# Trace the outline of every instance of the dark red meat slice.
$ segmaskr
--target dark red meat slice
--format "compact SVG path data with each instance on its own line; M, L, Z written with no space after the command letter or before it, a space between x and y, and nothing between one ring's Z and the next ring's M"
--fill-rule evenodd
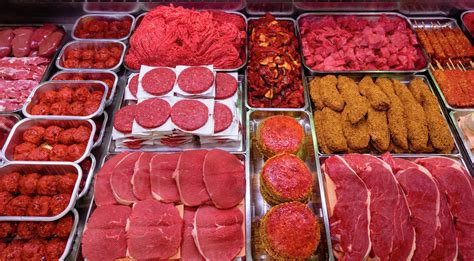
M186 92L192 94L199 94L204 92L211 88L214 82L214 75L210 69L203 67L188 67L182 71L179 75L178 80L178 84L181 89Z
M46 24L36 29L33 34L31 38L31 49L36 50L38 50L39 47L42 42L52 33L57 30L57 29L56 25L50 24Z
M46 37L46 39L40 43L39 48L38 55L44 57L51 57L57 50L62 39L64 35L64 31L56 31Z
M144 75L142 79L142 86L145 91L153 95L159 96L167 93L171 91L173 87L176 80L176 76L174 72L170 69L166 68L156 68L151 70Z
M114 128L121 132L126 133L131 133L134 119L135 118L137 105L129 105L122 108L117 112L116 113L114 119Z
M214 132L217 133L227 129L231 124L233 120L233 115L231 110L226 105L219 103L216 102L214 105L214 115L213 113L214 121Z
M238 86L237 80L231 75L226 73L218 73L217 72L215 81L216 87L215 99L225 99L230 97L234 95L237 90Z
M210 200L210 198L205 186L203 179L203 167L204 161L207 151L203 150L190 150L182 152L178 162L177 168L174 174L182 203L187 206L198 206Z
M159 127L165 123L168 119L170 115L171 107L167 101L160 98L152 98L141 102L137 104L136 111L135 119L139 125L145 128L155 128Z
M245 168L241 161L235 156L223 150L214 149L208 152L205 158L203 168L203 179L207 190L212 201L217 208L225 209L233 207L240 203L244 199L245 191Z
M138 84L139 75L137 74L133 76L130 81L129 84L128 88L129 88L131 94L136 98L137 98Z
M1 31L0 32L0 58L2 58L10 55L12 46L11 45L12 41L14 37L14 34L12 29L6 29Z
M131 182L132 182L132 189L133 193L138 200L144 200L150 198L152 198L150 180L150 161L154 154L143 152L135 165L134 170Z
M110 177L116 166L121 160L129 154L128 152L124 152L112 157L108 160L105 163L96 175L94 185L94 201L97 206L112 205L117 203L113 194L110 183Z
M112 172L110 179L110 183L114 196L118 203L125 205L130 205L138 200L135 196L134 196L131 183L135 165L142 153L143 152L133 152L128 155L121 160L116 166Z
M209 116L209 111L206 105L200 101L194 100L182 100L174 104L171 110L171 118L174 124L175 124L180 128L187 131L193 131L198 129L205 125L208 120Z
M196 209L189 207L184 207L184 224L183 239L181 245L181 260L193 260L197 261L204 260L196 246L194 239L192 235L192 231L194 228L194 220Z
M165 202L177 202L180 200L179 193L173 174L176 170L179 158L181 154L179 153L171 153L169 154L157 154L152 157L150 163L150 181L152 193L154 198L160 201Z
M14 30L15 37L13 38L12 43L13 55L16 57L23 57L28 56L29 52L30 54L31 37L33 34L34 29L29 27L21 27Z

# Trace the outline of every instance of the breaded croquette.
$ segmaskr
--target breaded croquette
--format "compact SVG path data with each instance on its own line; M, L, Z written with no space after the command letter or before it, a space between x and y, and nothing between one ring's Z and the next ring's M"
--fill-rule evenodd
M348 112L346 108L342 113L343 127L343 132L347 142L349 149L356 151L360 151L365 149L368 147L370 139L369 131L368 129L367 122L364 118L355 124L352 124L348 118Z
M374 84L374 83L371 77L367 75L359 82L359 89L360 93L366 97L368 101L372 108L376 110L383 111L388 110L390 107L390 101L386 94L382 91L378 85Z
M358 87L354 80L349 78L345 76L339 76L338 79L337 87L343 98L346 104L346 108L348 112L348 117L351 123L355 124L365 117L369 106L366 98L360 95Z
M310 83L310 96L317 110L322 110L325 106L320 92L321 88L320 82L321 78L319 77L315 77Z
M332 110L328 107L325 107L322 111L322 116L321 118L323 123L321 129L323 136L323 140L328 149L334 153L341 152L346 152L348 149L347 142L344 136L342 123L341 114Z
M322 111L319 110L314 112L314 120L316 135L317 143L320 151L325 154L332 154L333 152L327 147L325 142L324 139L324 132L323 125L324 127L323 115Z
M319 92L322 98L324 105L330 108L335 111L340 112L344 109L344 100L342 96L339 92L336 86L338 81L334 75L328 75L323 77L319 80L319 84L320 88Z
M390 143L390 133L388 124L387 119L387 113L384 111L378 111L372 108L369 108L368 113L367 121L368 127L369 132L373 146L380 152L384 152L388 151Z

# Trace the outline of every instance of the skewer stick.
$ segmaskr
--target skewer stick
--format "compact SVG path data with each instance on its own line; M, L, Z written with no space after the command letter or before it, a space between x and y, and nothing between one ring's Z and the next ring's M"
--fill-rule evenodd
M435 69L433 65L431 64L430 63L429 68L433 71L435 71Z
M462 69L462 71L466 71L466 69L463 64L459 61L460 62L458 62Z
M448 59L450 63L453 68L455 67L451 59Z
M474 64L473 61L470 61L471 68L474 68Z
M443 71L444 71L444 69L440 63L438 62L440 61L436 61L436 62L438 69L439 69Z

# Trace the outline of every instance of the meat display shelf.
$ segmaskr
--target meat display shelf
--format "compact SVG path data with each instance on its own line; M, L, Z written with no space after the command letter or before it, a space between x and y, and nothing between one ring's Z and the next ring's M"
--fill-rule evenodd
M131 35L134 30L135 23L136 21L134 16L129 14L88 14L78 18L75 23L71 34L73 39L76 40L110 40L127 41L128 39ZM92 18L101 18L115 20L126 19L130 19L131 21L131 25L127 35L123 37L119 38L82 38L76 35L76 31L83 18L84 19L90 19Z
M467 111L469 110L461 111L454 110L449 113L452 123L454 126L458 135L462 141L464 150L466 152L469 157L471 165L473 165L474 163L474 158L473 149L470 148L474 146L474 144L471 144L471 143L466 137L462 128L459 123L459 119L468 115L474 113L474 110Z

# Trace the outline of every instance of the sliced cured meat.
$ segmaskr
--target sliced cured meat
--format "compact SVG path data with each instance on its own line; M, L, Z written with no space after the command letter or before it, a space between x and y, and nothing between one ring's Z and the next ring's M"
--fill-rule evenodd
M130 92L136 99L137 97L138 87L138 83L139 75L137 74L135 74L131 79L128 86Z
M127 206L117 205L107 205L101 206L96 208L92 213L87 223L87 229L108 229L125 228L127 224L127 221L131 213L131 208Z
M409 230L413 230L409 213L399 209L408 207L402 203L405 203L404 195L400 193L398 185L389 165L383 161L370 155L350 154L343 157L349 165L363 181L370 193L370 235L372 246L371 258L377 258L381 260L389 260L393 248L397 249L406 248L398 244L406 242L394 242L395 236L396 217L401 211L406 216L398 216L404 220L396 221L405 223L405 229Z
M133 152L124 157L115 167L110 176L110 183L114 197L119 204L129 205L137 201L137 199L133 193L131 181L134 173L134 168L135 164L138 160L142 153L143 152Z
M172 90L176 80L176 75L174 71L168 68L156 68L147 72L142 78L141 83L144 90L149 93L153 95L160 96L166 94Z
M203 150L189 150L181 153L176 170L174 175L180 196L180 199L183 204L187 206L198 206L210 200L210 198L205 186L203 179L203 166L207 151Z
M96 175L94 185L94 201L97 206L112 205L117 203L113 194L110 183L110 177L116 165L125 157L130 153L124 152L119 154L112 157L108 160L105 163Z
M115 113L114 119L114 123L113 125L115 129L123 133L131 133L132 131L133 122L135 117L137 105L129 105L122 108Z
M214 119L214 132L217 133L227 129L231 124L233 120L233 115L231 110L226 105L219 103L216 102L214 105L214 111L213 115Z
M168 204L157 201L153 199L146 199L148 200L138 202L134 204L129 221L129 226L127 232L127 236L128 252L129 256L137 260L150 260L167 259L172 257L177 254L181 243L183 222L178 210L173 204Z
M151 158L150 165L150 179L152 194L154 198L160 201L167 202L179 202L180 198L178 189L176 184L176 180L172 177L177 167L179 158L181 154L179 153L171 153L169 154L156 154Z
M233 260L240 252L244 245L244 235L242 226L244 218L242 212L236 207L226 210L221 210L211 206L200 206L195 214L193 235L197 247L202 256L207 260Z
M196 246L192 233L194 226L194 218L196 210L195 208L185 207L184 210L184 224L183 239L181 245L181 261L193 261L204 260Z
M370 201L370 193L364 183L342 157L338 156L334 156L327 159L323 164L322 169L325 176L326 186L328 192L329 212L329 218L334 255L339 259L350 260L364 260L369 254L371 247L371 243L369 235L370 215L370 211L369 207Z
M245 193L245 168L241 161L234 155L222 150L216 149L209 151L205 157L203 168L203 180L209 196L216 207L221 209L225 209L233 207L239 204L244 199Z
M138 124L146 128L155 128L159 127L165 123L168 119L170 115L171 107L167 101L160 98L152 98L141 102L137 105L136 110L135 120L136 120Z
M238 87L238 83L236 79L231 75L226 73L216 73L216 77L215 81L216 89L215 98L218 99L225 99L233 96L236 92Z
M171 110L171 118L174 124L178 127L184 130L189 131L193 131L198 129L204 126L208 120L209 116L209 111L207 106L203 103L199 101L195 100L181 100L174 104Z
M184 91L191 94L199 94L209 90L212 86L214 82L214 75L212 71L207 68L203 67L188 67L181 72L178 77L178 86Z
M132 182L132 189L133 193L138 200L144 200L152 197L151 191L150 178L150 161L154 154L143 152L140 156L134 167L134 170L131 182Z

